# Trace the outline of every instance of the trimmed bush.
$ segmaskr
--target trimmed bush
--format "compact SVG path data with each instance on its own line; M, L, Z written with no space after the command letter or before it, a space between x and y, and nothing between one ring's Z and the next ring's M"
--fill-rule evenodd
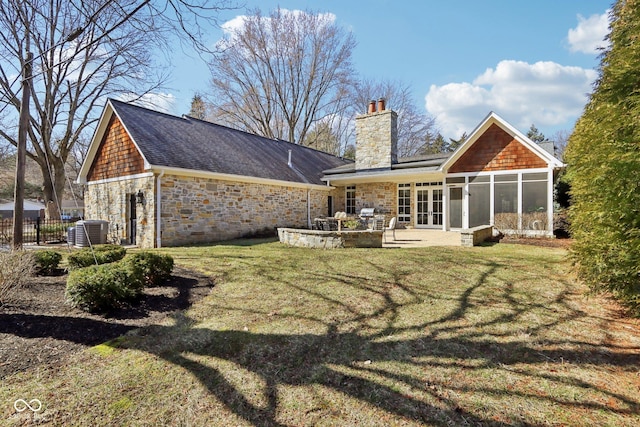
M55 251L51 250L40 250L42 251L37 251L33 254L36 266L36 273L39 275L49 275L54 273L58 268L63 255Z
M70 272L67 283L65 296L68 302L75 307L91 312L106 313L138 300L142 293L144 285L142 280L138 280L131 275L130 271L124 263L115 263L86 267Z
M10 293L22 286L26 278L32 275L34 268L34 261L32 252L20 251L14 251L10 252L0 252L0 305L7 301Z
M161 255L150 252L140 252L127 256L123 261L129 270L131 275L142 280L145 286L157 286L169 278L172 272L174 264L173 258L168 255Z
M94 245L93 250L89 247L81 249L69 255L68 260L69 268L73 270L74 269L82 268L98 264L98 265L110 263L121 260L126 254L126 249L121 246L108 244L106 245Z

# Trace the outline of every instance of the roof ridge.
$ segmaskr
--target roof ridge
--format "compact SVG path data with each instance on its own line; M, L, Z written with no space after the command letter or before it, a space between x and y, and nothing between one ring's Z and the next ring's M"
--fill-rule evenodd
M307 150L331 156L345 160L350 160L340 156L307 146L279 138L272 138L265 136L256 134L249 131L198 118L185 114L179 116L174 114L169 113L156 110L130 102L123 101L112 98L109 98L109 101L114 101L117 103L154 113L186 121L195 121L208 126L213 126L229 130L235 132L239 132L254 137L264 139L264 140L278 142L287 144Z

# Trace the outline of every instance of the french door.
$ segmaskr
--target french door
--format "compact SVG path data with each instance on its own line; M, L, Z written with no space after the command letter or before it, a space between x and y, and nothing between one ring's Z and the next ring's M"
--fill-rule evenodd
M425 228L432 228L441 227L443 223L443 191L442 187L432 187L427 183L423 184L416 184L416 227Z

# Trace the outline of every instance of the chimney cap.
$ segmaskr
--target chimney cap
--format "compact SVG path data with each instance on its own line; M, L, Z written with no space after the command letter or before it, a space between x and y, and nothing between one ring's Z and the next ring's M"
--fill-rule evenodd
M374 100L369 101L368 114L371 114L376 112L376 101Z

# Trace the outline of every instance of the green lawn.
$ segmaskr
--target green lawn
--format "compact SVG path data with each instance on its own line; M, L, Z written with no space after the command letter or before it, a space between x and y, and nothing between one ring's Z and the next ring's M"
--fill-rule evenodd
M596 425L629 426L640 425L640 327L637 320L622 317L613 304L601 297L585 295L585 288L573 281L565 250L506 244L471 248L371 249L318 250L286 247L274 242L256 240L209 246L160 250L175 257L176 264L206 272L216 281L210 295L189 310L174 316L171 322L139 330L126 337L75 355L63 367L38 369L9 377L0 388L1 416L5 425L22 425L26 418L16 416L13 403L17 397L40 398L46 410L35 419L63 425L332 426L458 425Z

